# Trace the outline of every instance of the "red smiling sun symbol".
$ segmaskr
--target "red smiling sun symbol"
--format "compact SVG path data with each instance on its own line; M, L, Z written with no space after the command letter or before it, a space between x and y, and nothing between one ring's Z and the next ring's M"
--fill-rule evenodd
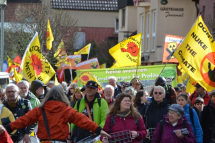
M136 57L137 56L139 52L139 48L138 47L135 43L131 42L127 45L128 48L127 49L123 48L121 48L121 51L124 52L129 52L132 56Z
M43 65L41 60L38 58L36 54L34 55L33 53L31 57L29 57L32 61L31 66L32 64L34 71L35 69L36 76L40 75L40 72L41 74L43 67L42 69L42 65Z

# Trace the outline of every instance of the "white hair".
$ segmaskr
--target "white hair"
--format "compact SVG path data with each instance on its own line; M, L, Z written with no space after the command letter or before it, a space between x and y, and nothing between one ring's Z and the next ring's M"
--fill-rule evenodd
M136 96L136 92L137 93L132 86L130 86L126 88L124 92L127 93L131 92L134 96Z
M165 95L165 89L161 86L155 86L154 89L153 94L155 91L155 89L159 89L163 90L163 94Z
M8 84L5 88L7 92L7 88L11 87L15 87L13 88L17 91L15 92L19 92L19 89L17 85L13 84Z
M117 78L114 76L110 76L108 80L112 79L116 82L117 82Z
M23 80L19 82L18 82L17 86L19 87L20 84L24 84L28 89L29 87L29 83L27 81Z
M108 84L108 85L105 86L104 90L108 88L110 88L114 93L114 87L113 86Z

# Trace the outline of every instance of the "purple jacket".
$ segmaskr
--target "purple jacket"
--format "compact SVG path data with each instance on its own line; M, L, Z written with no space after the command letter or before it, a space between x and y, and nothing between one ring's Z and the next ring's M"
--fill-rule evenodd
M169 120L166 114L164 118L163 133L161 138L160 135L160 131L159 127L160 127L159 123L158 123L155 131L152 138L152 143L183 143L196 143L196 141L192 131L191 125L187 121L187 128L189 132L189 134L188 135L184 135L184 137L180 139L180 138L177 137L173 131L173 130L182 129L183 125L183 120L187 120L187 118L183 116L180 120L179 118L177 125L176 123L176 126L171 126L173 125L169 123Z
M132 117L132 115L127 116L129 117L123 118L118 117L120 116L115 116L114 119L115 123L112 127L111 129L111 133L117 132L125 130L136 131L139 133L139 137L135 138L137 139L132 140L132 143L141 143L141 139L142 140L145 138L146 134L146 130L144 122L142 118L143 117L139 117L139 127L137 127L137 125L135 123L136 120ZM108 133L110 133L110 130L109 130L111 126L110 123L111 125L111 116L108 116L106 119L105 126L104 124L103 130ZM100 139L102 142L103 137L101 137Z

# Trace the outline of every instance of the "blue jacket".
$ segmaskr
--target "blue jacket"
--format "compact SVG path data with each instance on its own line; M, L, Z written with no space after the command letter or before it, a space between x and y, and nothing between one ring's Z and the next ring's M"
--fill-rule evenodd
M203 143L203 133L200 123L198 116L195 110L193 109L192 108L193 112L193 121L194 123L191 122L191 120L189 110L190 105L187 103L187 104L184 108L184 113L185 111L184 117L185 115L192 128L194 135L196 139L197 143Z

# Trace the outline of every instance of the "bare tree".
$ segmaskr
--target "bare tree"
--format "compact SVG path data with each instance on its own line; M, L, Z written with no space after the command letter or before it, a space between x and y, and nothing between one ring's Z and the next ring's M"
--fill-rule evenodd
M36 32L38 32L41 48L43 53L51 64L54 65L56 62L53 57L53 55L59 44L63 39L65 46L65 48L68 54L72 54L73 50L73 44L76 39L76 32L74 27L77 26L77 22L78 20L73 18L69 16L68 11L64 10L52 10L47 6L27 4L19 4L16 9L15 12L16 19L16 23L12 24L8 24L8 25L5 29L5 48L5 55L9 55L13 57L17 55L23 56L25 50L31 39ZM46 40L47 32L46 34L47 26L47 20L49 19L52 31L54 38L53 45L51 50L46 49Z
M208 28L210 32L213 36L214 38L215 34L215 14L214 12L214 17L212 17L210 16L209 20L207 22Z

